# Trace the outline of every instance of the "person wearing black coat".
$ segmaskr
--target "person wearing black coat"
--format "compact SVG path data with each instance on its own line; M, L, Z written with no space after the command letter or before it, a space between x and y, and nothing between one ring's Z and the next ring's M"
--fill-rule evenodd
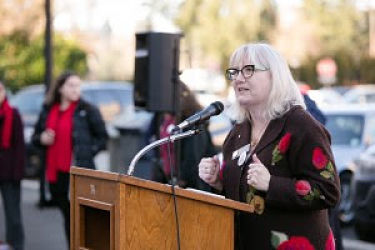
M197 166L203 157L211 157L218 153L212 141L211 135L208 129L208 122L199 126L200 132L199 134L185 138L179 142L180 144L179 164L175 164L175 151L178 147L170 146L170 153L168 153L168 145L162 145L159 149L159 153L161 160L161 167L156 165L152 178L153 180L161 182L170 182L172 172L174 169L174 174L177 179L178 186L185 188L192 188L207 191L212 191L211 187L199 178ZM181 113L180 111L181 120L184 120L200 111L202 108L192 91L188 88L186 84L180 81L179 88ZM159 128L159 136L163 138L170 135L170 129L175 126L176 120L176 116L169 113L164 113L161 118L160 127L157 126L157 117L155 116L148 132L148 138L157 133L156 129Z
M73 118L74 125L72 137L73 141L73 152L75 157L73 165L86 168L95 169L94 156L100 151L105 149L108 137L103 120L97 108L86 101L82 99L79 99ZM40 134L44 129L48 113L51 107L48 105L44 105L37 123L35 127L35 131L33 137L33 144L45 149L40 142Z
M24 249L24 233L21 212L21 181L23 177L25 162L25 147L23 133L23 127L20 115L17 109L10 106L5 94L5 87L0 80L0 164L0 189L2 196L5 216L6 234L6 241L16 250L20 250Z
M33 144L41 149L41 159L46 171L46 176L49 186L53 202L57 204L64 216L66 237L69 241L70 223L69 186L69 175L70 167L73 166L95 169L94 160L94 156L100 151L106 148L106 144L108 137L104 122L98 109L80 98L80 86L81 80L77 75L71 72L67 72L59 76L54 86L51 88L36 125L32 139Z

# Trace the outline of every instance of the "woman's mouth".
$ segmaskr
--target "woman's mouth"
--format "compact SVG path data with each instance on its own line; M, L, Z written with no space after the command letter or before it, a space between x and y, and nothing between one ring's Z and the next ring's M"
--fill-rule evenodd
M248 91L251 89L243 87L239 87L238 90L238 92Z

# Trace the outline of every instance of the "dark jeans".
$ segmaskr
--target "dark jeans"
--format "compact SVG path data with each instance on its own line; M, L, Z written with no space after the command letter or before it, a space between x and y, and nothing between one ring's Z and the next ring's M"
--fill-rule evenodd
M21 200L21 196L20 181L0 181L0 188L3 200L6 225L6 239L7 243L11 245L15 250L24 250L24 234L20 204Z
M69 245L70 235L70 213L69 192L69 173L63 173L59 172L58 175L57 182L55 183L50 183L49 186L52 198L52 201L56 203L58 207L61 211L64 219L64 223L66 238Z

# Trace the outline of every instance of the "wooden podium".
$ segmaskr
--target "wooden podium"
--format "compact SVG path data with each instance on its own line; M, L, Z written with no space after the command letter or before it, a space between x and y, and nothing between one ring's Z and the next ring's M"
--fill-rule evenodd
M71 234L70 245L72 250L92 250L159 249L163 250L170 249L177 249L176 223L171 186L130 176L114 173L104 172L74 167L71 169L70 186L71 214ZM175 191L177 202L177 211L179 223L181 249L202 249L229 250L234 248L234 210L249 211L249 205L198 191L183 189L176 187Z

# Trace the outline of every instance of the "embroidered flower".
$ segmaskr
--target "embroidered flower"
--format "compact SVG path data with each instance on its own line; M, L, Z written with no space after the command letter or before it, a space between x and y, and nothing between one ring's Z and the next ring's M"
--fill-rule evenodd
M319 199L325 199L323 195L322 196L317 188L312 189L310 184L308 181L304 180L300 180L295 183L296 194L303 196L303 199L308 200Z
M317 147L315 147L313 151L312 162L315 167L319 170L324 169L328 162L328 160L326 156L323 152L321 148Z
M319 147L315 147L313 151L312 162L315 168L319 170L323 170L320 173L320 175L327 179L334 179L334 168L332 162L328 160L327 156L324 154L323 150Z
M281 154L285 154L286 153L288 149L290 144L291 134L292 133L286 133L282 138L279 143L278 148Z
M301 250L299 249L308 250L314 250L314 248L313 246L306 237L298 236L293 236L287 241L285 241L280 244L277 248L277 250Z
M297 194L304 196L310 193L311 189L311 187L308 181L302 180L300 180L295 183L295 187Z
M272 230L271 233L271 244L274 249L275 249L282 243L286 241L288 241L288 235L283 232L277 231Z
M335 242L334 237L331 229L328 236L328 237L325 244L325 250L333 250L337 249L335 247Z
M272 163L270 164L274 165L283 158L283 156L287 151L289 149L291 138L291 133L288 132L283 136L278 144L274 149L272 153Z
M249 204L250 208L250 212L252 213L256 212L255 213L259 214L259 215L263 213L265 207L265 203L264 198L258 195L255 195L255 193L256 189L254 187L250 186L249 185L249 189L247 193L246 194L246 202Z
M250 206L250 212L253 213L255 212L256 213L260 215L263 213L265 207L265 203L263 198L261 196L255 195L254 195L249 204Z

